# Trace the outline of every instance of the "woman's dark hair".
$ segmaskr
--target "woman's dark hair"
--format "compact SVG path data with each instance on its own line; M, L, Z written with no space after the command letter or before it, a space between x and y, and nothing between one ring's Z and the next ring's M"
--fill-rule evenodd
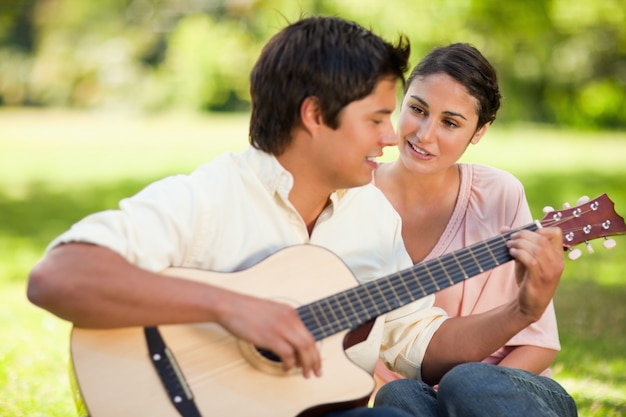
M395 46L356 23L333 17L309 17L290 24L273 37L265 46L251 73L250 80L250 90L252 106L249 135L250 143L256 148L275 155L280 155L290 142L292 128L300 123L300 110L302 102L308 97L315 97L318 101L324 122L332 128L340 127L339 115L345 106L370 94L382 78L390 77L404 82L404 74L407 70L410 48L409 39L402 35Z
M502 96L499 90L496 71L484 56L474 47L466 43L454 43L447 46L435 48L424 57L413 70L407 80L404 93L415 78L422 77L438 73L444 73L452 77L466 88L470 95L478 100L478 122L477 129L490 122L495 120Z

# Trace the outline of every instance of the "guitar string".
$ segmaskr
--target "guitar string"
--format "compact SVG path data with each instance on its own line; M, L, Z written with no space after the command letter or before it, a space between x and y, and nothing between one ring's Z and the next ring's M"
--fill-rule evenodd
M467 274L469 268L460 267L461 264L465 263L468 256L473 252L469 251L461 256L454 256L446 258L446 262L439 262L443 265L456 262L458 265L453 265L456 270L453 275L458 282L478 274L482 271L476 267L475 261L469 266L478 269L473 273ZM388 288L383 291L389 300L399 300L399 305L393 304L391 309L407 304L417 298L410 294L402 294L400 297L395 290L397 286L388 282L388 280L383 279L378 281L379 285L384 288ZM425 291L421 291L421 295L426 295L439 289L439 286L447 287L449 283L444 280L429 282ZM324 329L320 329L322 334L317 337L323 337L326 332L328 332L327 327L330 327L330 332L334 331L344 323L330 322ZM363 321L361 317L345 317L349 324L359 325ZM386 304L387 311L390 309L389 301L383 298L377 297L377 304L380 305ZM485 252L483 249L477 257L483 261L482 265L487 266L484 262L484 256ZM507 258L501 260L508 262L511 258L504 246ZM492 267L497 266L500 261L499 259L492 263ZM459 271L463 274L463 279L458 279ZM381 310L377 310L375 316L382 314ZM491 250L492 245L486 245L487 250ZM437 270L435 274L439 274L441 270ZM404 282L399 282L404 286ZM450 285L454 284L455 282L450 283ZM440 260L444 260L443 256ZM493 261L489 258L489 262ZM419 283L419 279L415 282ZM491 267L486 268L491 270ZM501 254L496 257L499 258Z
M369 291L365 291L374 297L374 302L372 306L377 316L383 313L375 307L378 305L387 304L387 309L389 309L389 305L386 300L392 291L393 285L389 282L399 275L412 288L416 289L414 284L410 278L416 278L413 270L415 268L411 268L391 275L354 288L347 290L351 295L350 299L354 299L353 293L357 291L363 292L366 286ZM485 242L479 242L478 249L473 251L473 256L480 261L493 260L494 250L500 248L503 237L498 236ZM447 254L440 258L441 263L436 269L441 270L447 265L453 265L457 264L457 260L452 260L452 254ZM320 320L326 324L320 329L322 332L322 336L327 333L326 328L330 327L330 331L334 331L340 323L334 320L329 320L326 316L326 320ZM431 281L426 282L424 288L426 291L425 295L435 291L438 286L431 273ZM468 259L473 258L467 247L462 254L464 256L457 256L458 262L462 263L466 263ZM423 269L429 272L428 263L434 266L432 261L422 264L417 264ZM345 317L341 322L346 321L353 324L356 317ZM310 323L308 314L302 314L305 323ZM335 303L337 302L337 294L330 297ZM409 293L409 300L415 299ZM385 290L381 293L380 290L384 285ZM445 258L445 262L441 260ZM370 290L375 289L376 291Z
M359 303L361 308L365 308L369 316L377 316L383 313L376 307L384 302L389 307L387 298L398 300L401 306L419 298L416 294L421 294L425 296L434 292L439 286L444 285L448 286L448 282L437 283L431 271L431 280L425 283L421 281L414 268L410 268L371 282L367 285L360 285L329 297L327 301L330 307L342 304L341 296L348 302L342 303L350 306L351 312L341 319L329 321L325 319L321 320L318 315L309 308L298 308L302 319L318 340L341 329L343 322L360 324L362 320L353 305ZM440 268L445 269L447 265L457 271L451 274L456 277L460 270L463 274L465 279L480 273L480 267L488 261L498 263L496 253L504 251L508 252L507 246L502 244L514 230L504 234L468 247L463 250L447 254L437 259ZM207 355L206 344L202 343L197 346L177 350L177 356L194 354L192 358L186 357L186 361L205 358L212 355ZM212 377L209 373L201 373L186 379L191 383L197 383ZM566 219L551 221L543 221L542 226L558 225L568 220ZM235 362L238 364L247 361L242 357ZM469 268L478 269L477 273L467 272ZM423 264L421 269L428 269L428 261ZM369 287L377 289L378 296L371 291ZM216 370L213 366L211 371L220 373L221 367ZM312 308L320 304L316 302L308 305ZM321 313L326 316L324 309L320 309ZM581 227L572 231L581 231ZM405 291L400 291L400 284ZM530 225L516 230L524 229ZM232 361L229 366L234 366ZM319 326L323 322L327 323Z
M478 242L478 249L474 251L469 250L473 245L463 250L450 253L436 259L441 265L441 269L436 272L445 271L446 267L465 273L469 268L478 269L478 273L472 273L465 278L472 277L480 273L479 265L484 265L485 261L495 262L492 267L498 266L499 261L494 259L494 250L505 251L508 255L508 250L505 245L499 244L515 231L511 231L483 242ZM385 304L388 311L390 306L388 299L399 301L401 306L422 297L415 298L412 294L401 293L399 297L394 289L398 287L389 281L399 274L403 285L410 274L414 274L414 268L394 274L372 282L371 287L376 289L375 293L380 293L383 287L382 295L378 296L374 295L374 304L370 306L375 314L368 310L367 314L375 316L383 314L376 306ZM340 321L316 318L317 322L325 322L322 327L311 327L310 315L308 309L301 309L301 318L313 333L317 341L330 334L363 322L362 317L352 314L342 317ZM364 292L365 284L345 291L346 294L334 295L329 297L335 305L340 306L338 297L342 295L353 302L363 296L355 293ZM453 285L446 281L438 282L431 277L431 281L426 283L425 291L420 291L423 296L433 293L442 285L446 287ZM541 222L543 227L558 225L570 220L574 217L570 216L559 219L547 219ZM422 264L427 272L431 272L426 264ZM417 288L410 282L406 285L411 285L417 293ZM532 224L516 230L519 230L534 226ZM583 228L575 228L570 231L579 231ZM419 278L415 276L417 282L422 287ZM369 296L374 291L365 291ZM392 309L398 308L394 304ZM510 256L505 261L511 260ZM459 266L465 264L465 268Z
M373 312L380 315L376 306L381 305L390 294L393 280L398 277L411 278L412 273L405 270L371 282L364 285L360 285L323 299L298 309L301 313L301 318L313 334L316 340L320 340L325 337L334 333L343 326L347 320L348 324L354 322L358 316L355 310L348 315L340 315L326 310L338 310L342 297L350 302L355 302L360 296L362 304L369 306L368 310L374 308ZM177 349L177 357L182 360L184 354L184 361L198 365L196 361L212 356L199 344L185 349ZM201 373L193 375L187 375L186 379L189 384L195 385L213 379L213 374L221 372L223 366L217 368L211 367L211 374ZM491 257L491 253L487 248L483 248L474 255L480 260L486 256ZM423 289L428 292L434 290L436 284L432 281L425 283ZM497 237L483 243L487 246L496 244L491 240L496 240L500 247L502 238ZM414 282L407 280L407 286L415 291L418 280ZM229 366L246 363L244 358L240 357L236 363L229 362ZM317 323L317 327L308 327ZM317 314L312 309L317 309ZM372 310L367 312L372 315ZM410 295L405 292L405 296ZM320 321L323 325L319 326Z
M433 281L421 282L414 272L412 267L408 269L368 283L372 288L376 287L376 291L367 291L370 287L366 285L360 285L329 297L327 301L330 308L336 305L341 305L341 297L353 304L357 303L369 310L368 314L377 316L381 314L376 305L388 304L386 298L400 299L403 305L415 299L419 298L405 291L400 293L393 288L399 289L398 285L393 284L398 277L402 278L396 283L426 296L436 290L438 284ZM464 270L459 264L467 266L466 263L471 261L475 268L477 264L483 265L488 261L493 261L495 252L509 251L502 244L513 231L507 234L501 235L480 243L477 250L466 250L455 254L455 260L450 253L438 258L441 262L441 268L445 268L446 265L457 270ZM313 319L318 325L322 320L326 325L310 328L314 334L318 333L315 340L319 340L342 329L344 322L350 323L361 323L361 318L353 307L349 314L338 320L319 319L319 315L309 309L301 309L303 321L307 324ZM195 346L176 350L178 357L185 356L185 361L195 363L208 357L206 344L202 343ZM222 367L211 366L211 373L199 373L194 376L186 376L187 381L192 385L213 378L212 374L221 372ZM229 367L247 363L246 359L240 357L237 361L229 362ZM326 316L325 309L320 309L321 314ZM560 224L556 220L553 225ZM428 267L422 263L423 268ZM310 305L318 305L317 302ZM438 285L443 285L445 281Z
M427 292L420 292L411 278L415 278L419 282L419 278L412 269L408 272L404 271L372 282L369 287L375 289L373 297L375 301L373 305L375 317L383 313L377 306L384 306L385 311L389 311L421 297L413 296L417 292L424 296L442 288L453 284L443 278L443 274L447 274L446 267L451 270L449 275L456 277L462 272L469 268L459 268L458 263L465 264L468 259L472 259L468 251L455 259L451 256L447 256L434 260L428 264L422 264L420 269L428 274L431 280L421 284ZM500 263L501 254L496 253L496 249L502 252L501 245L494 246L493 241L473 253L482 265L491 264L496 265ZM326 327L330 327L330 331L333 332L347 321L347 324L357 324L361 317L352 317L344 316L341 322L330 320L321 331L320 337L327 333ZM402 293L399 299L394 287L394 281L398 281L398 277L414 290L409 293ZM356 286L348 298L354 299L354 292L360 288ZM337 304L337 297L332 295L333 302ZM441 277L439 281L435 276ZM501 239L497 239L499 244Z

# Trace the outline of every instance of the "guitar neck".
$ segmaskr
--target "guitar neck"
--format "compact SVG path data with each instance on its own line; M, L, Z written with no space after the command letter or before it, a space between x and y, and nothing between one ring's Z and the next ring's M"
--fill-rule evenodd
M317 341L343 330L355 328L381 315L410 303L414 301L492 269L513 259L505 243L515 231L524 229L534 231L539 227L535 222L526 226L449 253L441 257L427 261L401 271L352 288L298 308L299 315Z

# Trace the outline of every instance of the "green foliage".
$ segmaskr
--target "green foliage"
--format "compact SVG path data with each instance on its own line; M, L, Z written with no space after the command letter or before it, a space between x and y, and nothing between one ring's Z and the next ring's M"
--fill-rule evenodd
M434 46L458 41L472 43L482 50L499 71L505 102L499 121L531 121L589 128L625 128L626 113L622 111L626 104L626 5L624 0L607 0L600 2L556 0L532 0L521 2L445 0L417 3L411 0L361 0L329 0L176 1L110 0L98 2L75 0L9 0L0 4L0 105L57 105L84 108L119 107L148 110L180 108L202 110L240 110L248 107L248 74L263 43L286 24L303 15L336 15L357 21L392 40L401 32L409 35L413 46L413 64Z
M162 70L162 77L174 81L167 84L171 89L170 94L174 99L175 106L195 110L219 110L227 106L231 100L242 103L249 100L247 86L248 73L245 69L252 67L252 55L248 49L251 42L246 32L242 32L237 22L230 20L216 20L211 15L197 14L183 17L169 38L167 55Z

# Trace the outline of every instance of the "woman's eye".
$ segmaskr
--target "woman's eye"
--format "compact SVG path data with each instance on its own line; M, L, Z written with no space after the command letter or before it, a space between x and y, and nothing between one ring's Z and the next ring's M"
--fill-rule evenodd
M409 107L412 111L420 114L424 114L425 113L422 108L418 107L420 106L413 105L409 105Z

